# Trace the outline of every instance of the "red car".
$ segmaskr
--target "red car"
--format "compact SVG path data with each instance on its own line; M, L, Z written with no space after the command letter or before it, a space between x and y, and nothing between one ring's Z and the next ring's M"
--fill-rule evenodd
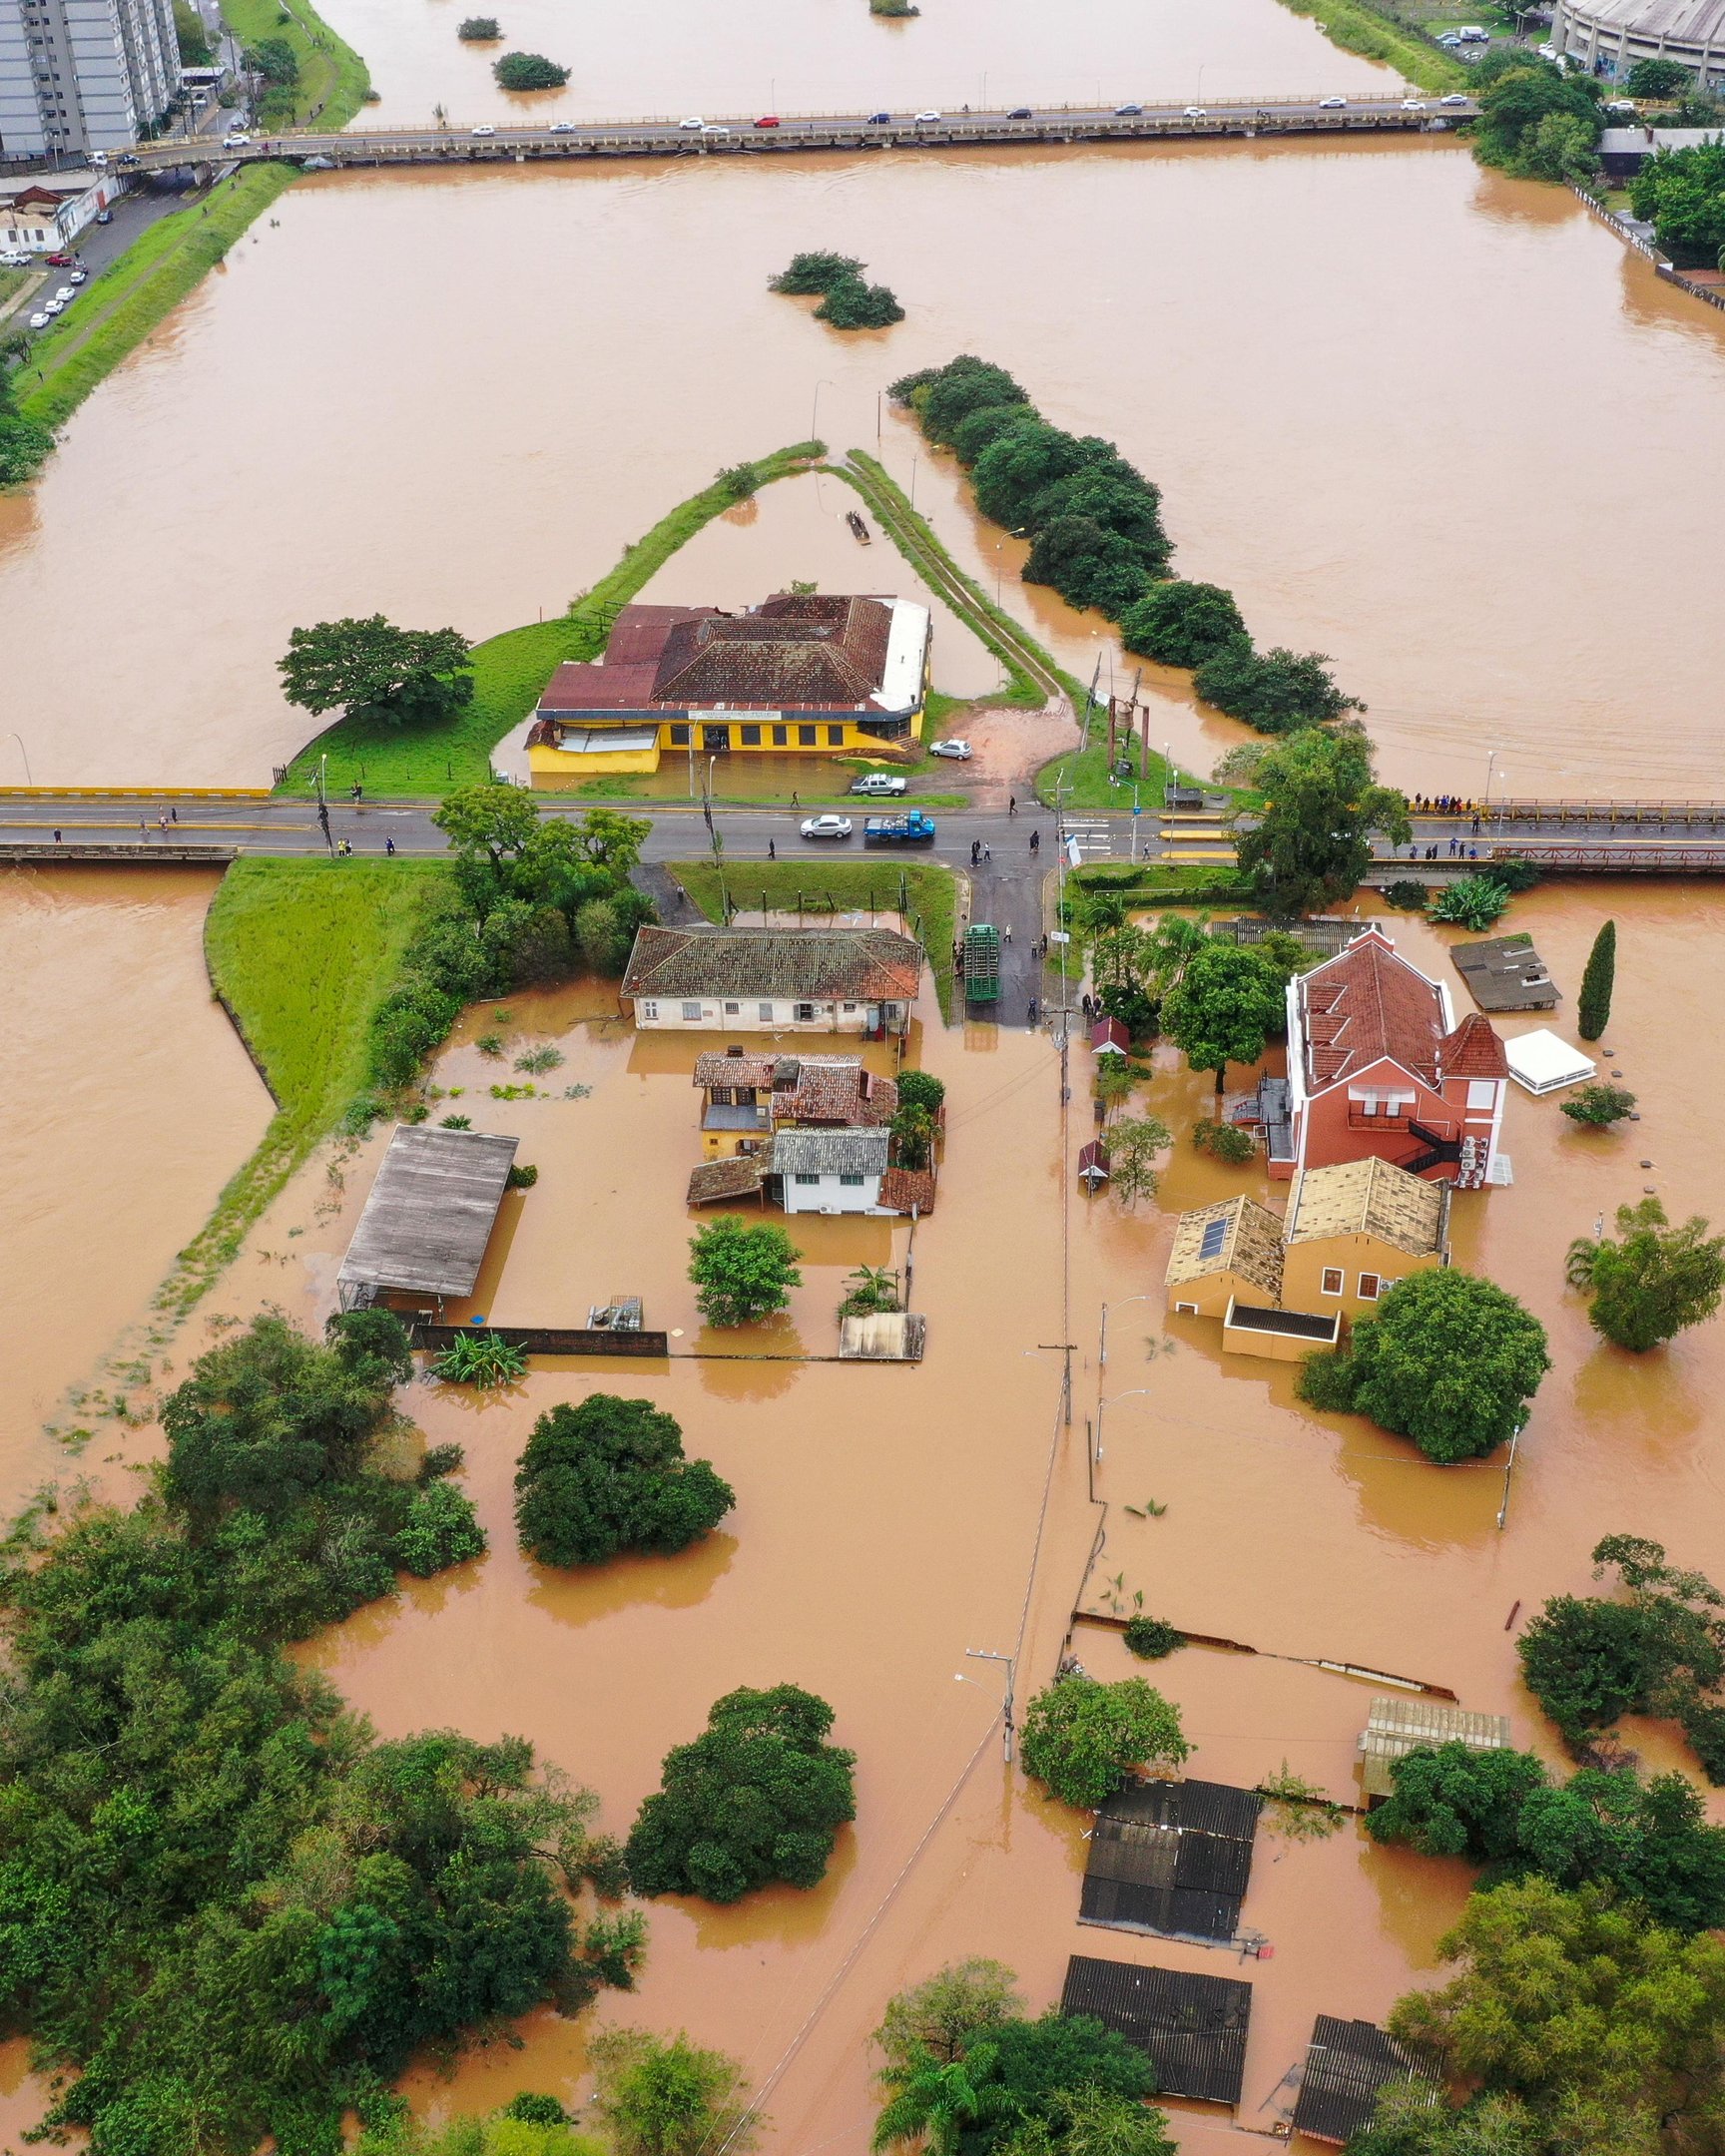
M764 116L757 119L754 125L757 129L778 129L781 125L781 120L776 116Z
M75 258L71 253L61 252L48 255L46 261L51 267L66 268L73 267Z

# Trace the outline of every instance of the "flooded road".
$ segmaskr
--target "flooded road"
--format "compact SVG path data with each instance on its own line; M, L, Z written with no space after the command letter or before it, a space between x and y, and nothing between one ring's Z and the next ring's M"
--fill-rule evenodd
M1565 193L1482 174L1460 150L1435 142L1324 150L1269 144L874 157L466 175L326 176L295 188L150 343L82 409L39 485L0 501L0 646L38 782L261 781L311 729L279 698L275 665L292 625L357 611L484 635L566 605L660 514L725 464L808 434L880 450L955 553L1089 679L1105 626L1013 581L1019 544L974 519L950 462L933 458L879 393L900 372L971 349L1010 365L1051 419L1113 439L1161 483L1180 570L1233 585L1261 642L1331 652L1343 685L1366 698L1387 776L1426 791L1479 792L1494 748L1500 789L1716 796L1716 684L1725 656L1707 506L1725 478L1725 318L1663 285ZM845 337L765 286L794 251L813 246L854 252L898 292L909 317L890 330ZM1206 767L1237 730L1195 715L1173 676L1153 682L1152 736ZM762 591L806 572L811 545L775 507L747 564ZM103 633L67 646L62 611L120 531L126 568L97 597ZM1538 381L1613 419L1608 454L1503 384ZM1681 630L1620 649L1629 576ZM223 485L182 485L185 441L222 440ZM695 556L657 579L656 595L703 599ZM885 589L878 543L865 582Z
M1312 23L1263 0L1210 0L1198 11L1172 0L1094 0L1078 13L1051 17L1046 0L930 0L916 20L874 18L863 0L761 0L742 39L734 19L700 0L645 0L623 11L574 17L556 0L512 0L498 17L503 36L496 45L463 45L455 35L462 11L455 0L331 0L321 12L365 57L381 102L364 116L388 126L426 123L440 103L454 122L533 118L784 114L862 110L1171 99L1239 99L1263 94L1392 89L1399 79L1383 67L1333 48ZM497 88L490 69L499 52L541 52L573 70L564 91L512 96Z
M1423 1972L1468 1885L1465 1870L1372 1847L1352 1824L1328 1843L1286 1847L1262 1831L1242 1927L1275 1949L1260 1959L1077 1924L1083 1821L1038 1798L998 1754L997 1670L964 1650L1020 1651L1019 1706L1052 1672L1093 1541L1085 1453L1107 1400L1098 1490L1110 1507L1085 1606L1142 1591L1153 1614L1260 1649L1249 1657L1189 1648L1149 1673L1182 1706L1198 1775L1246 1785L1286 1764L1343 1800L1357 1797L1354 1746L1375 1687L1308 1666L1340 1659L1446 1685L1554 1758L1551 1737L1516 1683L1509 1609L1586 1586L1591 1542L1617 1529L1666 1539L1676 1562L1715 1564L1725 1328L1715 1323L1641 1361L1599 1344L1560 1277L1563 1246L1643 1188L1725 1220L1725 1172L1677 1046L1725 996L1725 891L1594 883L1519 898L1505 925L1530 932L1564 994L1554 1024L1569 1034L1582 957L1607 912L1619 921L1617 1011L1607 1044L1644 1117L1615 1137L1577 1131L1550 1101L1512 1094L1505 1134L1515 1185L1456 1201L1456 1256L1515 1290L1550 1330L1553 1361L1518 1458L1502 1531L1503 1461L1441 1471L1366 1424L1301 1408L1282 1367L1221 1355L1215 1328L1163 1318L1162 1274L1175 1210L1242 1187L1279 1205L1286 1189L1204 1160L1183 1141L1210 1088L1161 1051L1147 1103L1181 1134L1155 1206L1068 1196L1070 1155L1088 1132L1088 1051L1074 1049L1072 1127L1061 1137L1058 1056L1047 1038L977 1027L940 1031L926 1002L912 1055L948 1080L949 1140L936 1213L915 1230L913 1303L930 1329L921 1368L685 1358L711 1347L829 1355L846 1271L904 1259L908 1228L879 1221L796 1223L805 1279L786 1320L742 1341L704 1334L685 1279L684 1181L699 1152L692 1038L632 1036L603 985L513 999L512 1049L548 1038L566 1055L541 1101L493 1102L500 1066L470 1045L491 1015L475 1011L437 1073L478 1127L516 1132L540 1180L508 1201L476 1303L498 1321L578 1322L590 1302L639 1293L677 1351L666 1364L543 1364L500 1398L416 1383L404 1403L433 1440L458 1440L492 1544L487 1558L366 1612L303 1650L386 1735L448 1723L482 1737L517 1731L603 1795L605 1825L625 1831L662 1758L731 1686L796 1680L828 1696L859 1759L859 1817L821 1889L762 1895L733 1910L658 1901L641 1991L605 1997L600 2016L675 2029L743 2056L775 2122L770 2147L862 2156L872 2115L864 2040L891 1989L966 1951L995 1954L1018 1968L1033 2005L1055 1998L1071 1952L1248 1976L1255 1993L1241 2113L1179 2107L1178 2137L1198 2151L1274 2122L1318 2011L1377 2018ZM565 1577L521 1560L511 1529L512 1469L536 1414L597 1387L650 1396L738 1489L738 1507L710 1542L683 1557ZM384 1141L381 1133L331 1180L314 1162L282 1197L181 1343L181 1357L208 1340L207 1321L275 1304L315 1325ZM430 2110L491 2105L524 2087L580 2092L590 2024L539 2014L504 2044L410 2084ZM1401 948L1440 974L1448 934L1391 916ZM1079 1623L1074 1650L1099 1675L1128 1671L1116 1638ZM1649 1767L1687 1763L1667 1731L1628 1731ZM1074 1422L1060 1420L1060 1342L1074 1342ZM29 2082L0 2106L0 2127L28 2120L41 2101ZM1103 1301L1111 1305L1106 1375L1096 1367Z

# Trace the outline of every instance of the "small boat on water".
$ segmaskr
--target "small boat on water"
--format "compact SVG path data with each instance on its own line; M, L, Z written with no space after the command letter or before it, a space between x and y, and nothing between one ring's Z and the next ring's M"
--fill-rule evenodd
M855 537L861 544L867 545L871 543L870 534L864 520L857 510L853 509L847 512L847 521Z

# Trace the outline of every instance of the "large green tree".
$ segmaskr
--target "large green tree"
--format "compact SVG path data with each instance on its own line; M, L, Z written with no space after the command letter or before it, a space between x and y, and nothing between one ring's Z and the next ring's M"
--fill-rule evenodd
M941 2064L949 2063L975 2038L1023 2014L1015 1973L1003 1963L982 1956L967 1956L892 1997L872 2038L890 2068L903 2068L920 2047Z
M1290 918L1334 904L1352 894L1371 864L1374 831L1396 844L1407 843L1412 830L1405 796L1374 782L1370 745L1356 729L1334 733L1306 727L1268 750L1258 761L1253 783L1265 801L1256 822L1238 832L1236 850L1242 872L1251 878L1257 901L1275 918Z
M1725 1940L1710 1932L1687 1938L1648 1923L1636 1907L1597 1886L1566 1892L1542 1879L1472 1895L1458 1924L1439 1943L1439 1956L1458 1970L1441 1988L1413 1991L1399 2002L1389 2020L1394 2035L1430 2050L1454 2081L1524 2103L1539 2129L1541 2149L1592 2152L1592 2156L1662 2156L1715 2149L1725 2108Z
M1049 1685L1031 1702L1022 1732L1021 1753L1025 1773L1042 1782L1054 1796L1077 1809L1094 1811L1144 1767L1180 1766L1191 1750L1182 1733L1179 1710L1141 1678L1105 1682L1070 1674Z
M747 2083L739 2063L724 2053L697 2046L681 2031L671 2040L633 2027L601 2031L589 2047L596 2076L594 2109L607 2134L613 2156L705 2156L717 2150L745 2152L756 2146L763 2115L747 2103Z
M1577 1000L1577 1031L1580 1038L1594 1042L1601 1038L1609 1022L1614 983L1616 936L1614 920L1606 920L1597 932L1585 964Z
M1536 169L1552 155L1554 139L1549 129L1541 138L1541 123L1556 117L1580 122L1589 146L1596 144L1603 127L1600 84L1586 77L1570 75L1523 48L1500 61L1490 55L1490 71L1482 78L1483 60L1473 72L1481 111L1474 133L1475 153L1482 162L1520 177L1568 178L1568 172ZM1566 146L1576 140L1565 130L1561 139Z
M1281 646L1260 654L1244 636L1215 648L1194 673L1194 688L1201 701L1265 734L1281 734L1341 719L1350 711L1364 712L1364 703L1340 691L1329 671L1328 655L1318 653L1298 654Z
M675 1554L708 1533L734 1504L734 1493L706 1460L685 1460L678 1421L646 1400L595 1392L578 1403L560 1403L538 1417L515 1475L517 1529L523 1550L545 1565L601 1565L625 1550Z
M507 861L521 857L542 826L538 804L527 790L496 783L487 783L457 789L445 796L431 819L446 836L459 860L485 861L496 875Z
M1414 1273L1395 1283L1372 1316L1357 1321L1346 1348L1309 1356L1302 1367L1300 1394L1316 1406L1365 1414L1387 1430L1410 1437L1434 1462L1449 1464L1481 1456L1515 1434L1525 1423L1529 1402L1550 1362L1544 1329L1513 1296L1486 1280L1450 1268Z
M1223 647L1247 636L1245 625L1233 593L1213 584L1172 579L1154 584L1122 619L1122 643L1130 651L1169 666L1196 668Z
M722 1214L699 1227L691 1239L689 1276L697 1289L696 1303L706 1321L717 1328L732 1328L752 1323L788 1307L791 1290L803 1281L796 1264L799 1254L785 1230L771 1223L748 1224L737 1214Z
M1708 1234L1709 1223L1699 1215L1672 1229L1656 1196L1617 1208L1617 1238L1579 1238L1571 1244L1565 1260L1568 1283L1589 1297L1589 1321L1608 1341L1632 1352L1645 1352L1716 1314L1725 1288L1725 1237Z
M474 681L468 666L471 644L454 630L416 631L399 629L378 615L319 623L290 633L288 654L278 663L288 700L317 715L339 708L347 718L392 724L427 725L451 717L471 701Z
M823 1878L841 1825L855 1818L854 1753L826 1742L835 1718L828 1703L792 1684L766 1690L738 1689L715 1703L702 1736L669 1752L663 1764L661 1788L643 1802L625 1853L631 1884L642 1894L687 1893L726 1903L775 1881L810 1888Z
M1285 982L1273 963L1253 948L1209 939L1186 962L1179 978L1162 999L1161 1028L1186 1055L1193 1068L1215 1072L1215 1092L1223 1092L1228 1063L1256 1063L1285 1022Z

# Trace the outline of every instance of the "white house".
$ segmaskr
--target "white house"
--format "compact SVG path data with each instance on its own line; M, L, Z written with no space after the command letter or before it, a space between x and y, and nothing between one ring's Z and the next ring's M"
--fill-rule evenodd
M884 1128L827 1130L798 1128L778 1131L773 1140L772 1170L781 1180L783 1210L787 1213L864 1214L881 1212L881 1187L888 1168L889 1132Z
M889 929L814 930L759 928L690 929L649 926L639 929L619 994L639 1029L851 1033L877 1036L906 1033L920 978L923 951L911 938Z
M104 173L80 172L36 174L10 184L0 183L0 251L43 254L65 250L125 189L125 178Z

